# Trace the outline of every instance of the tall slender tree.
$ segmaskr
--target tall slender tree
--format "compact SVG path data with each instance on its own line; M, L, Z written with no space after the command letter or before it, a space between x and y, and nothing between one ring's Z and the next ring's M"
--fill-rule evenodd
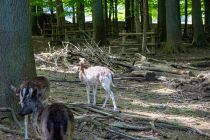
M104 26L103 13L102 0L94 0L92 1L93 9L93 15L92 13L93 17L93 31L94 29L93 36L94 40L98 43L99 41L101 45L102 44L105 43L106 39L105 37Z
M199 0L192 0L192 16L193 32L193 39L192 44L195 46L199 47L203 47L206 43L204 32L204 30L202 20L201 5L201 1Z
M82 30L85 30L85 11L84 0L81 0L77 2L77 16L78 28Z
M140 4L139 0L135 0L134 2L135 6L135 11L134 9L135 15L135 25L136 33L140 33L141 31L140 15L139 13L140 11ZM141 39L140 36L136 36L138 42L139 44ZM141 49L142 48L139 48L139 52Z
M185 15L185 19L184 30L183 37L187 37L188 36L187 33L188 17L188 0L185 0L185 7L184 11Z
M179 6L179 0L166 0L166 19L167 35L166 50L170 52L177 52L179 47L180 47L181 39L181 28Z
M127 32L131 32L131 11L130 0L125 0L125 29Z
M63 4L62 0L56 0L56 8L57 22L57 28L58 26L57 31L58 36L57 40L62 41L64 40L65 30L65 17L63 15L64 11Z
M208 34L209 37L210 35L210 0L204 0L205 4L204 2L205 6L205 27L206 31Z
M165 42L166 40L166 8L165 1L167 0L158 0L158 28L160 35L160 41Z
M11 107L17 109L19 105L14 93L10 89L10 84L19 85L23 79L31 78L36 75L35 64L32 46L31 45L31 25L30 16L31 18L29 7L29 0L1 0L0 3L0 60L0 107Z

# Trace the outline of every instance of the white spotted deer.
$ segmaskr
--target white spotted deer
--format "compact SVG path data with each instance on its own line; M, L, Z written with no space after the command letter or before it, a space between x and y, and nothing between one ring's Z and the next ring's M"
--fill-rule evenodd
M35 77L31 79L24 80L17 89L15 86L11 85L11 89L17 94L15 95L20 97L20 103L23 108L23 99L26 98L30 97L34 90L37 90L37 96L41 102L45 105L49 104L48 103L49 90L50 90L48 79L42 76L38 76L40 77ZM24 127L25 139L29 139L28 132L28 124L29 118L27 114L24 119Z
M115 112L117 109L117 108L114 95L111 89L111 86L114 86L113 81L113 74L114 74L109 68L100 66L90 66L90 64L84 58L80 58L80 60L77 66L78 66L79 72L79 77L81 81L85 83L86 86L87 98L88 103L90 103L90 85L93 85L93 95L94 99L93 101L93 105L96 105L96 100L97 86L100 85L103 87L106 93L105 101L104 102L102 107L104 108L105 107L107 102L109 98L110 97L111 97Z
M34 128L36 132L41 139L42 140L72 140L73 138L74 124L74 117L72 112L65 105L57 103L48 106L44 106L42 102L39 99L37 95L37 90L34 90L32 94L29 98L24 98L23 101L23 105L21 110L19 114L23 116L33 113Z

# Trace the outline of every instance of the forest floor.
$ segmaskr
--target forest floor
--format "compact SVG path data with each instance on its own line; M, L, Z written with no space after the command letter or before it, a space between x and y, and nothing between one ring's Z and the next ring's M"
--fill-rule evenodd
M107 117L109 119L108 124L113 123L119 123L121 119L126 120L127 124L137 127L145 128L143 131L131 128L123 129L121 132L133 137L116 136L116 132L112 133L113 132L100 132L106 129L103 125L100 131L96 126L89 124L76 123L76 127L74 139L85 139L89 140L96 139L154 139L199 140L203 140L208 139L187 128L194 128L210 135L210 95L203 98L195 98L202 94L196 89L190 88L190 90L185 90L181 92L161 81L143 81L141 82L133 80L124 80L115 78L113 83L117 86L112 89L115 96L116 102L120 112L113 112L112 109L113 108L111 100L105 109L100 109L98 107L102 106L104 98L104 90L100 87L97 92L97 109L93 107L93 108L101 111L111 113L112 118ZM97 120L96 115L91 111L92 107L87 105L86 92L85 85L80 82L78 77L78 73L64 73L53 71L37 70L37 74L49 78L51 91L50 98L50 103L61 102L70 106L73 110L75 117L81 116L81 112L90 117L91 115L95 117L92 121ZM157 51L157 55L149 56L150 58L163 59L169 62L189 63L190 58L197 58L210 57L210 48L196 49L187 49L187 52L174 55L165 54ZM6 133L0 130L0 140L16 140L23 139L22 136ZM33 44L36 53L37 53L45 49L36 46L47 46L41 41L35 40ZM6 119L4 120L0 120L0 124L6 125L12 129L18 128L12 123ZM149 124L155 123L156 120L156 127L160 130L148 129L146 131L146 126ZM168 128L163 128L164 126L157 123L158 121L167 122ZM83 106L79 112L74 106ZM205 68L200 71L209 71L210 68ZM103 116L101 121L107 121ZM184 125L183 129L177 128ZM174 124L173 128L171 124Z

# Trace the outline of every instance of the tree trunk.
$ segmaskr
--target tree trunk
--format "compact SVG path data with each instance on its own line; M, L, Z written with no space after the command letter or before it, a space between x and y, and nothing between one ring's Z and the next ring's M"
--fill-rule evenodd
M202 20L201 5L201 1L199 0L192 0L192 16L193 32L193 39L192 43L194 46L201 47L205 46L206 42L204 34L204 30Z
M185 16L185 20L184 31L183 36L184 38L188 36L187 33L187 26L188 22L187 24L188 20L188 10L187 12L188 8L188 2L189 1L185 0L185 12L184 10Z
M81 30L85 30L85 13L84 0L80 1L77 3L77 17L78 29ZM80 35L80 38L84 38L84 34L82 32Z
M166 40L166 9L165 0L158 0L158 28L160 36L160 40L161 42L165 42Z
M102 0L94 0L93 3L93 11L92 9L93 13L93 28L94 32L93 33L93 37L96 43L99 43L100 41L100 45L104 44L106 40L105 38L104 27L103 13Z
M135 31L135 22L134 9L134 0L130 0L131 4L131 30L132 32Z
M1 0L0 3L0 61L0 107L11 107L17 111L19 106L17 97L15 95L10 89L11 84L15 85L19 85L22 81L22 80L36 76L35 61L34 62L33 50L31 44L31 24L30 17L31 17L29 9L29 0Z
M32 12L32 19L31 17L32 21L32 35L36 36L38 35L42 35L43 27L43 9L41 7L37 6L32 6L31 10Z
M148 4L147 0L143 0L143 20L144 18L143 25L143 31L142 46L142 53L145 53L146 51L146 46L147 48L146 44L147 46L146 41L146 34L148 22L146 21L148 20L147 17L147 6L148 8L147 2Z
M130 0L125 0L125 28L126 32L131 32L131 11Z
M139 11L140 13L139 9L140 11L140 5L139 0L135 0L134 3L135 7L134 11L135 17L135 25L136 33L140 33L141 31L141 27L140 18L139 20L140 16ZM140 36L136 36L138 43L140 43L141 39L141 37ZM141 47L139 45L139 51L141 51Z
M75 10L75 4L73 4L72 7L72 16L73 14L72 19L72 20L74 27L76 23Z
M53 8L54 2L51 0L47 1L49 2L50 12L51 16L50 14L50 21L51 25L54 23L56 23L56 19L54 14L53 11L54 11Z
M209 37L210 35L210 1L208 0L204 0L205 4L205 29L207 30L205 30L208 34Z
M64 10L62 0L56 0L56 7L57 21L57 41L63 41L65 38L65 18L62 14L64 13Z
M166 19L167 35L166 50L167 51L172 53L177 52L181 44L181 28L179 10L179 0L166 0Z
M146 13L147 17L146 15L147 21L147 30L150 30L151 28L152 19L150 18L152 18L149 13L149 5L148 0L146 2L145 8L146 6Z
M104 33L105 31L105 36L108 35L108 26L109 28L108 23L108 1L106 0L104 0L104 12L105 18L104 16L105 21L104 24L105 22L104 28L105 26L105 30Z
M117 7L118 3L117 0L115 0L114 3L115 4L114 9L114 14L115 12L114 16L115 14L114 19L114 26L115 24L114 28L115 26L114 31L115 37L117 37L119 32L118 19L118 12Z
M109 23L109 26L108 24L109 30L108 30L111 36L112 34L113 36L112 31L112 17L111 19L112 15L113 11L112 13L113 9L112 11L113 7L113 0L109 0L109 18L108 16L109 20L108 19Z

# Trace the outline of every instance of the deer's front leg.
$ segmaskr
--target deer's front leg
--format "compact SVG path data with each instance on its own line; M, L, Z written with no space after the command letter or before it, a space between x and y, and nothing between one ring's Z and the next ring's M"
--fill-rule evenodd
M96 84L92 87L94 87L93 92L94 99L93 104L94 105L96 105L96 96L97 88L97 84Z
M29 116L27 114L24 118L24 128L25 138L24 136L25 140L27 140L29 139L28 132L28 124Z
M88 103L89 105L90 103L90 85L88 81L86 84L87 99Z

